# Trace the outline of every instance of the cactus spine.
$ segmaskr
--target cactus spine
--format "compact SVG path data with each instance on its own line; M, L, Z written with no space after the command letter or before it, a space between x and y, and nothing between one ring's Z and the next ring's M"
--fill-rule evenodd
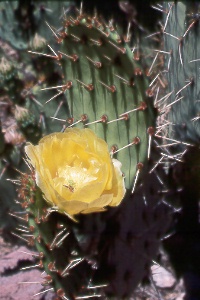
M168 157L165 166L169 175L168 182L172 189L170 200L173 205L179 207L179 211L175 215L175 222L172 227L175 234L170 238L166 240L164 244L169 252L172 261L178 276L183 276L186 283L186 290L188 299L194 297L200 297L199 287L191 286L190 278L192 278L192 282L198 281L200 274L200 267L198 261L199 234L200 230L198 215L199 207L199 103L200 88L199 77L199 35L200 31L199 12L199 3L183 1L175 3L171 2L163 4L164 14L164 20L162 30L165 55L165 67L163 72L168 84L164 91L165 97L163 97L163 91L158 93L157 104L162 115L159 119L159 129L157 135L159 135L163 143L163 158ZM177 241L181 241L178 248L185 249L181 255L177 250Z
M24 175L21 180L22 187L19 191L19 195L22 200L22 205L28 213L29 230L31 236L28 240L30 245L35 244L40 254L40 260L39 265L44 268L47 274L43 284L51 283L54 287L60 299L79 299L83 297L110 297L129 298L133 290L142 279L148 278L151 261L156 255L160 239L167 226L168 218L168 211L156 190L152 190L149 182L157 182L155 173L148 175L149 167L147 163L155 119L154 111L152 107L152 90L148 88L147 71L142 62L138 61L139 56L132 52L128 42L129 35L124 37L111 22L107 24L101 19L96 16L90 17L79 12L78 15L65 16L60 30L56 30L54 26L48 25L58 45L53 42L47 44L49 52L44 53L39 48L31 50L34 67L31 73L39 72L41 76L38 81L40 85L32 85L30 94L25 96L26 107L36 118L29 118L25 115L19 120L20 127L28 141L36 143L41 136L51 132L63 130L67 127L89 127L108 143L112 155L122 162L127 191L127 197L119 207L111 209L104 213L78 217L79 223L77 224L55 211L44 201L34 182L34 173L30 176ZM138 177L143 172L142 183L133 195L129 196L135 189ZM49 77L48 73L51 68L55 71ZM165 225L162 221L164 216L167 220ZM59 67L55 67L54 61L59 63ZM151 193L150 197L146 201L146 196ZM40 80L43 75L45 81ZM37 100L33 100L37 93Z

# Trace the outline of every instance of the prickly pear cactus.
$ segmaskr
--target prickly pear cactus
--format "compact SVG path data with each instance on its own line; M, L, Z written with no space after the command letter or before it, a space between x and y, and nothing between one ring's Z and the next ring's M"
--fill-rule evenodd
M53 285L59 299L110 298L118 299L129 298L140 281L148 279L152 259L156 259L158 246L168 224L169 212L162 198L163 185L158 173L153 171L152 150L154 153L153 160L157 161L157 154L152 141L154 130L155 116L152 100L153 91L148 85L148 70L135 51L129 44L130 39L130 29L124 37L119 28L115 28L112 21L106 23L95 15L90 17L84 14L81 7L76 13L64 16L62 24L55 27L47 25L54 40L50 45L47 41L47 50L32 47L29 51L33 64L28 73L34 80L24 93L20 93L20 101L15 101L15 117L26 140L36 145L41 136L62 131L67 128L89 128L100 138L107 142L111 157L120 161L125 179L126 194L121 204L104 212L75 216L76 222L58 211L58 207L50 205L36 185L38 174L31 165L31 175L23 174L19 182L18 194L26 213L22 219L15 213L16 219L23 220L23 231L21 226L17 228L22 238L31 245L35 244L39 252L39 266L45 270L43 285ZM24 81L27 75L23 64L18 73ZM66 186L73 194L73 186ZM57 151L50 162L56 160ZM27 111L19 107L20 104L25 106ZM11 96L15 92L11 89ZM35 81L35 72L38 77Z
M171 203L175 206L178 201L179 210L174 217L175 221L172 227L174 234L164 242L164 244L170 255L174 267L178 276L182 276L185 281L187 294L186 298L199 297L200 294L199 287L192 284L190 278L194 282L199 280L200 273L200 269L197 257L198 255L200 227L198 215L199 213L199 141L200 134L199 119L199 97L200 93L199 70L200 63L199 52L199 43L200 26L199 17L200 7L198 2L181 1L176 3L172 2L167 3L163 3L164 17L163 25L161 29L163 36L165 67L163 71L167 80L167 85L163 91L159 92L156 101L158 107L161 113L159 120L157 136L162 139L163 153L163 161L167 159L165 166L169 175L168 181L171 189ZM184 249L182 255L177 249Z
M164 23L162 28L165 58L165 68L163 72L166 76L167 84L165 88L163 98L163 89L161 92L161 96L157 95L156 104L160 111L161 115L159 119L159 128L157 134L163 141L163 149L164 155L169 161L168 167L173 168L176 163L180 168L179 163L183 162L187 164L188 156L186 152L193 152L192 147L196 147L196 151L198 151L199 143L199 97L200 93L199 74L199 55L198 57L200 27L199 18L199 5L197 2L189 3L183 1L178 3L165 3L163 7L165 11L164 16ZM196 178L192 179L191 172L189 177L192 185L192 182L196 182ZM189 188L190 183L186 184ZM181 177L178 183L180 185ZM185 183L181 185L186 187Z
M148 86L147 71L138 60L128 44L130 39L129 32L125 37L115 29L112 23L107 24L96 16L92 17L85 15L79 9L79 14L63 18L63 26L58 30L50 28L60 48L49 47L50 51L41 53L30 50L31 55L49 56L60 65L64 79L59 85L43 86L38 98L43 100L45 113L52 117L51 126L60 126L60 130L64 131L66 127L73 128L89 128L101 138L107 142L111 157L116 158L122 163L122 170L124 174L127 192L124 200L118 207L106 210L107 212L76 216L78 223L59 213L57 207L51 207L43 199L41 193L35 185L34 172L32 168L32 178L26 175L22 180L22 187L19 192L22 203L28 213L28 230L30 230L30 244L34 243L41 254L39 265L45 269L49 283L53 285L60 299L80 299L86 297L114 297L118 298L129 297L134 289L142 279L148 278L151 261L156 255L161 236L165 232L168 222L168 210L160 198L157 189L163 188L153 171L148 174L153 163L147 164L150 153L155 117L152 102L152 92ZM156 192L151 188L150 182L156 182ZM137 189L138 179L143 172L142 181ZM49 92L55 93L49 98ZM163 225L163 216L167 218ZM52 131L56 131L56 127L52 127ZM68 109L66 114L64 107Z
M126 198L119 207L106 212L79 216L77 223L50 207L43 198L35 183L34 173L30 175L25 174L21 181L21 186L18 191L22 208L26 208L26 213L23 217L23 228L27 233L22 232L21 237L26 240L29 245L36 245L39 253L38 267L45 270L43 281L44 286L49 290L48 285L53 286L59 299L81 299L85 297L105 299L129 299L140 282L147 283L151 275L150 269L152 261L157 259L157 253L161 238L167 229L170 219L170 210L164 203L158 191L162 194L162 183L158 184L157 174L152 172L144 177L143 183L130 198ZM20 225L16 230L22 230Z
M81 128L85 127L90 128L108 143L111 152L118 160L122 162L127 189L131 190L134 185L134 177L138 169L140 163L144 163L147 156L148 142L153 132L152 127L154 124L154 113L152 109L152 104L149 96L148 81L144 70L139 62L134 61L134 57L132 52L126 41L130 37L123 38L114 28L112 24L107 25L95 17L91 18L83 15L74 18L70 17L64 20L64 27L59 32L55 33L57 40L61 45L61 50L58 50L54 57L55 59L59 60L63 70L63 84L59 90L55 94L55 98L62 94L66 95L66 102L69 108L69 113L68 118L60 121L67 127L72 127L76 126ZM52 98L46 102L53 102ZM57 116L58 120L63 118ZM52 89L48 86L47 90ZM47 110L50 104L47 105Z
M198 36L200 31L199 17L198 12L199 7L198 3L188 3L184 2L176 3L171 2L164 5L166 11L165 16L163 31L164 44L166 63L167 78L168 84L166 96L161 102L160 100L161 111L167 115L167 119L170 123L169 128L169 135L171 139L177 139L183 143L199 143L199 99L200 88L199 79L199 58L198 54L199 44L199 40Z
M0 37L4 40L10 43L15 49L22 50L26 50L32 43L36 33L38 37L39 36L46 38L46 24L44 20L48 23L51 23L52 26L55 26L56 20L60 18L65 10L73 7L74 1L47 1L43 2L37 1L31 1L33 2L19 0L10 2L2 1L0 4L0 17L2 24L0 31Z
M44 80L50 85L53 77L54 83L60 78L54 65L47 59L36 57L32 59L27 50L30 46L34 51L43 51L43 47L50 42L53 44L53 40L52 36L48 34L50 41L45 40L49 21L53 25L55 19L58 19L63 13L62 9L69 9L73 6L72 2L59 3L58 1L49 3L19 1L5 2L0 3L0 20L1 24L0 35L0 87L1 91L0 104L0 119L2 131L0 142L0 184L2 192L0 198L1 207L0 220L3 231L9 232L8 228L12 229L13 219L7 212L10 210L17 210L15 202L16 196L15 189L10 182L5 179L8 178L15 180L19 174L15 169L22 170L25 168L22 156L24 144L27 140L33 143L37 143L41 136L54 130L60 130L56 126L44 111L42 101L37 100L37 91ZM57 106L55 102L53 110L55 113ZM46 96L51 98L51 92ZM52 110L48 113L52 114Z

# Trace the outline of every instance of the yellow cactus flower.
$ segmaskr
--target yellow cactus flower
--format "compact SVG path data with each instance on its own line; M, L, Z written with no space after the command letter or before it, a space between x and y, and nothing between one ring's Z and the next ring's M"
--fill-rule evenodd
M89 129L68 128L62 133L54 133L46 136L40 140L38 145L29 144L24 148L31 164L35 170L36 178L36 183L43 193L44 197L49 204L57 207L59 211L64 212L71 216L80 213L87 213L103 211L106 206L116 206L120 204L125 194L125 185L121 170L121 163L115 159L111 159L109 152L107 143L103 140L97 137L93 131Z

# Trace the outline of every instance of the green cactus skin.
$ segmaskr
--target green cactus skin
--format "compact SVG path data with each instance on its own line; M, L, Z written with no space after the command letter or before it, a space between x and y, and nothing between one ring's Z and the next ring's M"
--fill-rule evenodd
M19 172L16 172L16 168L23 169L23 165L21 157L22 155L22 151L21 147L8 145L9 144L5 143L3 153L0 154L0 191L1 189L0 202L1 207L0 216L0 225L2 232L6 237L10 238L10 233L16 226L16 221L10 214L9 216L9 212L14 211L19 211L20 208L17 201L16 202L17 196L16 189L12 182L8 181L8 178L15 178L19 176Z
M172 93L168 100L161 103L161 111L167 113L166 119L172 123L169 130L169 137L177 139L184 142L199 143L199 136L200 130L198 118L199 110L199 97L200 93L199 72L199 55L198 50L200 45L198 36L200 31L200 26L198 14L198 3L191 3L181 2L175 4L171 2L165 4L164 7L166 11L164 23L166 25L163 34L165 51L170 52L166 57L166 62L167 78L168 86L165 94L172 92ZM168 67L169 58L171 60ZM172 103L178 99L181 99L174 103Z
M7 178L15 178L19 176L15 169L17 168L22 169L22 143L24 140L23 135L18 131L16 127L17 127L10 110L11 110L10 104L7 96L2 95L0 102L0 188L1 192L0 199L1 210L0 211L0 226L3 232L5 231L6 236L8 232L15 227L16 223L14 219L8 213L10 209L17 210L18 206L14 201L17 197L15 189L12 182L8 182Z
M200 269L198 257L199 253L199 238L200 234L199 213L199 161L200 153L199 145L200 137L199 108L200 84L199 77L200 71L199 50L200 44L199 40L200 28L199 16L200 6L198 2L183 1L178 3L171 2L162 4L165 11L162 30L163 40L163 50L169 54L165 54L165 68L163 73L166 77L168 84L163 93L158 95L157 99L158 106L162 114L159 120L159 126L163 126L161 131L158 127L158 133L155 135L160 135L163 143L163 152L168 161L165 166L169 175L168 182L172 195L170 201L175 206L178 201L179 211L174 214L174 220L172 227L173 235L164 241L164 245L170 256L174 268L178 277L182 276L185 281L186 287L186 299L199 298L200 294L199 286L195 284L195 281L199 282L200 273ZM164 101L158 102L163 95L168 96L162 100ZM183 249L180 254L180 249Z
M51 21L52 16L48 21L56 35L52 33L52 40L43 19L38 31L40 36L46 38L47 44L53 49L48 52L54 59L45 56L46 51L36 47L31 43L34 39L36 30L32 31L28 38L20 38L14 46L18 49L27 49L30 41L31 50L45 55L29 55L30 62L27 58L27 54L20 50L20 56L23 62L19 68L18 64L12 77L8 78L9 88L9 95L15 105L25 106L29 113L17 121L20 129L28 140L35 144L45 134L62 130L74 123L79 127L88 127L95 131L97 135L106 140L114 157L121 161L126 178L127 196L119 207L111 209L104 213L78 216L79 223L74 223L66 216L52 210L43 199L40 192L34 185L33 178L26 176L21 182L22 189L19 193L22 200L22 206L27 212L26 216L28 235L22 233L22 237L28 240L29 245L35 245L40 255L39 266L45 269L47 275L44 279L44 285L49 283L54 287L59 299L77 299L85 296L104 299L108 297L115 299L129 298L133 291L142 280L148 278L151 260L156 258L157 251L160 240L168 224L169 213L157 191L163 189L155 174L147 175L152 166L147 163L148 144L152 134L155 118L154 111L152 107L152 91L148 87L148 80L145 66L132 51L120 33L114 29L111 23L106 24L101 20L84 16L75 16L64 19L64 26L56 32L58 17ZM138 174L142 175L142 183L137 180L140 185L130 198L130 194ZM129 118L123 120L124 113L133 109L137 110L129 113ZM14 165L21 170L25 169L21 161ZM64 85L63 88L40 90L54 86ZM135 137L140 137L140 142L137 146L130 144L139 140ZM17 178L11 172L5 176L12 178ZM156 182L156 190L151 188L151 182ZM125 148L115 154L111 150ZM52 119L52 117L64 120L60 122ZM100 122L105 120L102 115L108 117L107 122ZM9 198L15 197L16 193L12 192ZM136 169L144 163L144 169ZM55 61L59 62L59 67L55 65ZM29 91L27 87L32 79ZM1 30L0 35L6 39ZM12 161L9 156L12 171ZM4 150L3 157L7 156ZM86 125L99 120L99 122ZM13 89L17 86L17 92ZM117 148L111 147L117 144ZM52 98L59 93L58 97Z
M196 147L196 152L199 146L199 97L200 93L199 72L199 35L200 31L199 12L200 7L198 3L189 3L183 2L174 3L172 2L164 4L165 13L164 16L164 24L162 29L163 35L164 49L167 54L165 56L165 72L168 85L164 92L166 96L170 95L159 103L159 108L162 114L160 120L160 125L168 124L168 126L163 126L163 130L158 133L163 139L163 152L172 158L171 162L165 166L169 171L173 173L173 168L176 164L179 169L179 163L183 162L189 165L188 157L185 152L193 152L192 147ZM181 183L181 180L173 183L170 177L168 182L176 189L178 185L183 186L187 191L192 190L193 182L196 182L195 171L188 174L188 179L191 183ZM196 199L198 194L196 189ZM192 163L191 168L195 167Z
M69 115L65 120L79 127L88 127L95 131L97 135L106 141L113 156L117 158L122 164L122 169L125 175L126 186L129 191L133 188L134 179L140 163L144 163L147 157L148 142L150 137L149 128L153 126L155 117L149 94L147 77L139 62L133 60L133 54L129 46L111 25L109 26L96 18L90 18L84 15L64 20L64 28L57 33L57 39L61 46L61 51L58 51L57 58L62 66L64 78L63 88L69 108ZM66 121L66 126L70 125Z
M148 278L151 260L156 258L159 243L168 225L169 219L169 210L163 202L158 191L163 189L162 185L157 177L156 173L148 173L152 166L152 162L147 163L147 156L149 140L153 134L153 127L155 118L152 106L152 92L148 87L148 80L146 74L139 61L134 59L129 46L111 25L108 26L96 17L92 18L83 15L64 18L64 27L53 33L62 50L54 50L54 61L58 61L63 73L63 79L55 93L55 84L47 84L37 97L44 106L45 114L57 118L59 122L51 121L50 131L56 131L55 123L63 130L68 126L88 127L95 131L97 135L107 141L112 155L121 161L126 178L127 195L120 206L101 213L78 216L78 223L74 223L66 216L57 212L55 208L48 207L41 194L34 184L34 178L26 177L19 192L22 203L28 214L28 222L31 236L29 242L35 245L41 254L39 264L46 272L48 281L55 289L60 299L78 299L82 297L91 297L105 299L128 299L141 280ZM134 194L130 196L135 179L141 173L142 181ZM122 150L116 153L112 153L113 145ZM57 110L63 102L67 110ZM123 119L124 114L131 109L128 119ZM140 140L137 146L132 143ZM154 160L158 158L155 150ZM155 189L150 186L156 182ZM143 169L136 168L144 164ZM47 59L44 52L43 60Z
M53 286L55 291L60 299L79 299L79 297L91 297L105 299L129 299L139 282L143 280L147 280L150 275L150 268L152 260L157 260L157 251L161 238L167 229L170 219L170 209L162 202L162 198L158 192L158 188L162 191L163 185L158 183L157 175L154 173L149 174L146 172L143 183L129 199L117 208L109 210L104 213L91 214L86 216L80 216L76 224L66 216L55 211L54 208L50 207L42 197L40 190L35 185L34 173L31 175L25 174L21 179L21 186L18 192L22 208L26 209L27 216L24 224L29 232L21 236L25 238L30 246L35 245L39 253L39 267L46 271L43 284Z
M52 27L56 26L58 20L66 9L69 10L74 7L74 1L46 1L45 3L38 1L19 1L5 2L0 3L0 18L1 22L0 35L1 42L0 53L0 66L1 64L0 77L2 80L0 83L0 87L6 95L8 95L13 104L24 106L30 111L29 122L21 124L19 119L18 123L22 130L28 140L32 139L33 135L38 136L31 142L37 143L41 136L51 132L60 130L60 126L50 119L48 113L52 116L55 112L57 108L56 100L50 105L46 114L45 114L43 106L45 102L45 95L42 95L42 99L38 100L35 94L41 87L42 81L45 77L46 84L51 84L52 78L54 83L60 80L59 75L52 60L42 57L42 60L38 57L31 58L30 54L26 52L31 46L33 51L43 51L45 45L51 44L54 49L55 43L54 36L49 34L48 25L50 23ZM64 103L61 109L66 116L68 112ZM52 92L46 94L47 97L52 97Z
M0 162L0 184L2 192L0 197L1 209L0 217L2 229L7 232L11 229L12 217L7 214L8 211L18 210L14 201L16 198L16 193L11 182L5 182L7 177L15 181L19 173L14 169L24 170L25 166L22 155L25 139L33 143L37 143L41 136L51 132L60 130L60 126L50 118L55 112L58 106L56 100L52 104L46 113L43 106L45 102L44 92L42 99L38 99L36 94L41 88L43 78L51 86L52 78L56 86L61 79L51 59L36 57L32 58L27 50L30 46L36 51L43 51L44 44L55 44L54 40L47 29L48 27L44 20L53 25L62 14L64 9L68 9L73 5L72 1L60 2L44 2L33 1L29 2L25 1L5 1L0 3L0 20L1 24L0 33L0 87L1 91L0 108L0 119L3 131L3 136L0 141L1 145ZM16 119L15 114L17 110L16 105L24 108L28 110L27 115ZM63 111L63 116L69 112L63 104L61 111ZM45 96L52 97L51 91ZM50 38L47 41L46 37Z
M36 32L45 39L47 35L46 25L44 19L53 26L56 26L57 21L60 17L63 11L71 6L75 3L72 1L45 1L45 3L41 1L4 1L0 3L0 17L1 21L0 36L2 40L9 42L15 49L22 50L27 50Z
M74 299L75 295L83 288L83 286L89 283L89 279L93 271L89 263L88 262L89 260L82 251L74 233L71 229L71 225L72 221L67 217L56 212L50 213L51 208L47 206L46 202L42 197L40 190L35 185L33 173L32 175L25 175L22 179L22 185L19 191L19 195L22 201L22 207L25 207L28 214L29 226L30 233L27 238L29 245L36 245L39 253L39 263L41 268L44 268L47 274L44 278L44 285L47 285L53 282L56 291L60 299ZM76 226L74 226L74 231L76 230ZM65 293L66 298L63 297ZM26 234L24 236L26 239Z

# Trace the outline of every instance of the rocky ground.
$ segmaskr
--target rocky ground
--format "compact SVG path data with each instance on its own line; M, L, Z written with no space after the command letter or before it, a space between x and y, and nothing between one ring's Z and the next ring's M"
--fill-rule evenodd
M36 259L37 253L28 249L24 246L12 246L11 244L7 243L0 237L0 299L3 300L53 300L56 298L54 294L48 286L43 286L39 283L43 281L44 274L37 268L29 267L37 264ZM155 263L152 267L152 280L151 285L145 287L140 287L134 292L134 296L129 300L183 300L185 295L183 281L177 281L169 263L167 256L163 252L162 266ZM27 268L24 270L21 268Z

